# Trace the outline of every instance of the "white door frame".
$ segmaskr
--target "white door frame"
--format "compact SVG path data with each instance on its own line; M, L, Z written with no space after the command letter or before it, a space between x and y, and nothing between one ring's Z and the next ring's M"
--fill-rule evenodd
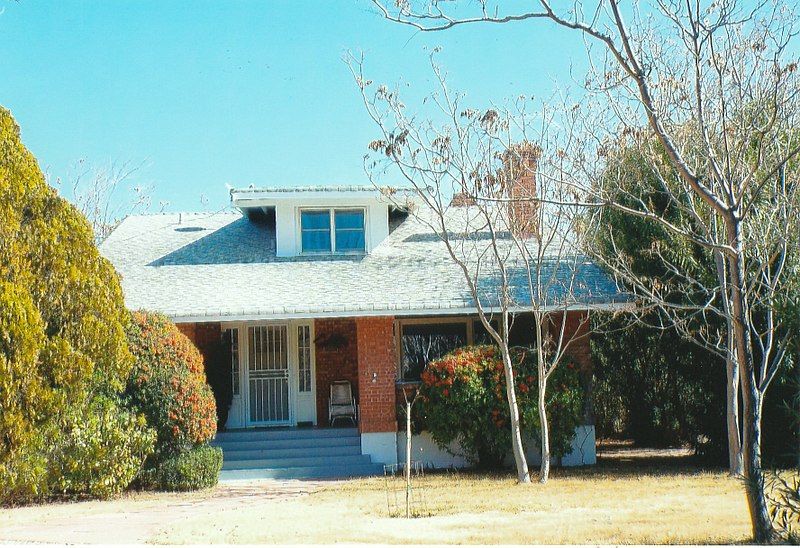
M225 322L220 325L222 329L236 328L238 333L239 367L239 399L240 404L235 410L233 405L231 411L239 410L237 416L230 416L228 422L234 427L296 426L298 417L298 406L303 399L310 400L313 407L313 414L312 423L317 425L316 398L317 394L316 385L316 368L314 320L288 320L286 321L263 321ZM250 357L249 338L249 328L261 326L286 326L288 350L287 354L288 368L289 420L277 423L254 422L250 420L250 402L249 361ZM311 393L310 397L299 392L299 364L298 327L302 325L310 326L311 366Z

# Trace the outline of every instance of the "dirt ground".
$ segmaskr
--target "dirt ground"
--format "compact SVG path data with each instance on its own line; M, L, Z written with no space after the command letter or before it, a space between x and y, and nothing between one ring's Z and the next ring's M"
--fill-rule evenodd
M255 506L274 505L288 500L304 498L321 487L321 482L262 480L243 483L220 484L213 489L190 493L129 493L112 500L56 503L1 510L0 515L0 542L33 542L95 544L116 543L120 544L153 542L160 536L167 535L189 520L205 520L222 511L246 512Z
M597 467L557 470L547 485L518 486L509 475L490 476L471 473L428 474L415 480L415 519L397 517L403 510L402 482L377 478L334 482L260 481L221 485L211 490L187 494L130 493L115 500L59 503L0 511L0 541L78 543L328 543L332 542L383 543L738 543L748 541L749 527L742 485L721 471L700 471L683 450L651 451L619 447L600 451Z

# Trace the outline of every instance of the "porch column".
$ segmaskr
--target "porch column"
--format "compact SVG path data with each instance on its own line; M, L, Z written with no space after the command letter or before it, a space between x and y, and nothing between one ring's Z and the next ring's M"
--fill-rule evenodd
M361 434L362 452L371 456L373 462L388 464L397 462L397 432L395 390L397 370L397 360L393 329L394 317L363 317L356 319L357 338L359 408L359 426Z
M583 424L577 427L572 452L561 459L564 466L596 464L595 431L592 404L592 377L591 340L590 326L587 320L587 313L582 311L572 311L567 314L565 330L565 338L568 340L574 337L580 337L572 342L567 352L577 363L581 371L583 384L586 395Z

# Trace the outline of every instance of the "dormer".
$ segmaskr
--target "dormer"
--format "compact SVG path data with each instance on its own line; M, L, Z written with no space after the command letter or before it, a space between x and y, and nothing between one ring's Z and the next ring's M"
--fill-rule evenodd
M377 189L372 186L315 187L283 188L260 188L252 187L230 190L232 204L250 218L265 214L271 219L274 214L276 246L276 256L281 257L312 256L356 256L368 253L383 241L390 233L390 210L395 210L398 199L395 190L393 197L389 197L389 189Z

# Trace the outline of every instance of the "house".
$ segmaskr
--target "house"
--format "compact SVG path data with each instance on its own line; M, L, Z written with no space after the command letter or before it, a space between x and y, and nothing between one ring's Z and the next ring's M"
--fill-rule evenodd
M239 477L272 471L275 476L371 473L382 470L378 465L400 461L405 444L396 422L397 381L413 379L434 353L486 339L476 313L476 305L466 288L462 272L453 262L431 225L432 213L408 194L401 207L385 188L355 187L249 188L231 190L232 209L213 213L177 213L127 216L102 244L101 251L119 270L128 308L163 311L205 354L224 332L231 335L233 399L225 431L217 435L225 451L225 470L240 470ZM580 290L569 310L568 329L575 329L590 308L614 308L620 296L614 281L592 262L582 261L578 275ZM328 403L332 381L349 380L360 409L356 428L329 429ZM458 466L464 461L438 449L426 435L415 440L415 458L436 466ZM564 459L565 464L594 463L594 428L588 423L576 433L575 451ZM471 205L455 201L447 214L448 230L462 230ZM523 342L530 337L530 319L520 314L509 336ZM590 358L588 337L583 337L570 352L587 369Z

